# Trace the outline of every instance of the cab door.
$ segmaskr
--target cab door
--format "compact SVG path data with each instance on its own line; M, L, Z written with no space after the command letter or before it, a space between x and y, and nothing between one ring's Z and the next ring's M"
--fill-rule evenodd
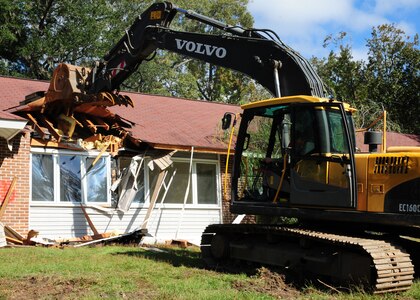
M343 105L338 103L319 103L315 104L300 104L292 107L292 140L290 150L290 202L291 206L295 205L302 206L337 208L355 208L357 203L356 194L356 179L354 159L354 146L351 139L350 130Z

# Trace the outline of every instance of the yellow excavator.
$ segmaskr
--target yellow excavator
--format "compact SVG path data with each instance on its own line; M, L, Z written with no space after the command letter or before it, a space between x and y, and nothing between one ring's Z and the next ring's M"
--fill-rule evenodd
M414 264L418 263L420 212L420 147L403 147L390 149L385 153L375 152L382 138L375 132L368 132L364 139L370 144L371 153L355 153L355 139L352 121L354 110L344 103L324 98L300 95L276 98L243 105L239 131L236 143L231 186L231 213L266 216L264 224L211 225L203 232L201 249L205 260L211 265L217 265L230 260L243 260L282 267L307 277L326 278L338 283L367 284L376 293L405 290L410 287L414 278ZM280 217L298 218L298 222L286 225L273 222ZM228 113L223 119L225 129L233 121Z
M208 226L202 236L201 250L203 258L211 267L231 261L248 261L282 267L306 276L325 277L338 282L366 283L377 293L406 290L411 286L417 261L420 218L420 149L406 147L378 152L374 150L380 138L372 131L365 136L371 151L363 154L357 151L352 116L356 111L345 103L331 99L327 88L306 59L285 44L270 30L245 29L237 26L231 26L197 13L179 8L168 2L154 4L144 11L111 50L92 68L83 68L63 64L57 68L46 96L46 105L70 103L64 114L70 114L75 106L89 103L97 105L132 104L130 99L118 93L119 85L159 48L238 71L248 75L272 93L275 98L243 105L239 116L228 113L223 117L223 128L232 128L233 120L240 120L233 161L233 171L230 185L231 213L257 215L260 224L216 224ZM178 14L218 29L221 34L209 34L185 32L170 29L171 22ZM295 218L297 222L287 224L274 222L281 217Z

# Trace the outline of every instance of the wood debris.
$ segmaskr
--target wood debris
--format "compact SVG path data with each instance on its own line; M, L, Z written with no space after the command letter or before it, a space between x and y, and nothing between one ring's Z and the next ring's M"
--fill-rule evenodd
M118 236L104 238L95 240L80 244L76 245L73 246L76 247L80 247L96 245L101 244L114 243L131 244L136 243L134 244L139 244L144 236L148 236L147 230L145 229L140 229L127 233L118 235Z
M18 233L11 227L0 223L0 248L6 246L33 246L56 247L61 247L65 246L74 247L80 247L101 244L113 243L130 244L134 243L139 244L144 237L149 235L146 230L140 229L127 233L123 233L117 230L72 238L50 239L38 236L38 232L34 230L30 230L27 235L27 237L24 237Z
M182 248L188 248L189 246L193 246L193 244L186 240L180 239L171 239L173 240L166 241L165 244L169 246L176 246Z
M28 119L33 131L33 139L38 139L37 143L48 143L48 147L65 148L69 147L65 144L72 143L75 147L79 146L81 151L96 149L100 151L106 146L105 151L115 154L128 136L133 143L128 131L132 125L107 109L108 106L117 105L128 105L132 106L132 100L122 95L111 95L100 93L97 95L81 95L74 93L71 85L68 85L69 93L56 93L50 89L48 93L42 92L33 93L20 103L22 105L14 108L14 113ZM71 70L76 74L80 70ZM56 97L66 97L64 99Z
M25 238L16 231L11 227L7 225L4 225L4 231L6 240L8 245L23 245L24 243Z
M5 211L9 201L12 195L16 184L17 178L16 176L15 176L12 181L7 192L5 197L2 203L0 210L0 221Z
M4 230L4 226L0 221L0 248L5 246L7 245L6 238Z

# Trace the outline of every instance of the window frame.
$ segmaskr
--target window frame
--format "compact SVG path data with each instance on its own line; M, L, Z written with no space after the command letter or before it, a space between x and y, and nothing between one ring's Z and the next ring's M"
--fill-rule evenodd
M185 206L187 208L203 208L201 209L210 208L208 209L220 208L221 204L221 188L220 169L220 165L219 161L215 160L203 159L193 159L192 164L192 168L190 188L192 188L192 203L190 204L186 203ZM214 165L216 170L216 204L202 204L198 203L197 166L197 164L207 164ZM181 208L185 205L182 203L166 203L164 202L162 207L175 208ZM190 159L184 158L173 157L172 159L174 163L178 162L190 164ZM160 203L159 199L155 206L159 207Z
M111 158L108 152L101 155L105 160L106 173L107 197L106 201L88 201L87 197L88 191L88 176L86 176L88 167L86 164L87 158L91 158L95 159L100 153L99 151L94 151L82 152L58 149L52 149L32 148L30 155L30 205L51 206L80 206L81 204L90 205L105 205L110 208L111 204L111 193L110 189L111 185ZM72 155L79 156L81 159L80 170L81 174L81 202L69 202L61 201L60 196L61 191L60 184L60 174L59 159L60 155L67 156ZM51 155L53 163L53 187L54 189L52 201L37 201L32 199L33 179L32 181L33 155Z
M104 205L107 207L112 207L111 184L111 157L109 153L104 153L101 157L106 158L107 196L107 202L97 202L87 201L87 193L86 158L96 158L100 152L96 151L81 152L68 150L54 149L32 148L30 155L30 201L31 205L46 206L80 206L80 204L91 205ZM185 207L188 208L211 209L220 208L222 202L221 187L220 160L199 158L195 159L193 157L190 189L192 189L192 204L185 203ZM60 201L60 178L59 155L74 155L81 156L82 197L81 202L68 202ZM32 154L52 155L53 164L53 171L54 181L53 185L54 191L54 199L51 201L36 201L32 200ZM216 174L216 204L202 204L198 203L198 185L197 164L207 164L214 165ZM131 207L136 208L149 208L152 193L151 186L151 180L150 176L151 172L147 166L150 161L147 157L143 163L144 168L142 174L145 186L144 197L144 202L133 202ZM154 207L169 208L182 208L184 205L183 203L164 203L160 206L160 198ZM173 162L181 162L190 164L190 158L172 157Z

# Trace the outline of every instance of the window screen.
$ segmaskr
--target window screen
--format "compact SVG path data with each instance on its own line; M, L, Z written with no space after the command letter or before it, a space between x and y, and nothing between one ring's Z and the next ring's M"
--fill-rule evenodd
M214 164L210 164L196 163L197 177L197 192L198 204L217 204L217 198L216 165Z

